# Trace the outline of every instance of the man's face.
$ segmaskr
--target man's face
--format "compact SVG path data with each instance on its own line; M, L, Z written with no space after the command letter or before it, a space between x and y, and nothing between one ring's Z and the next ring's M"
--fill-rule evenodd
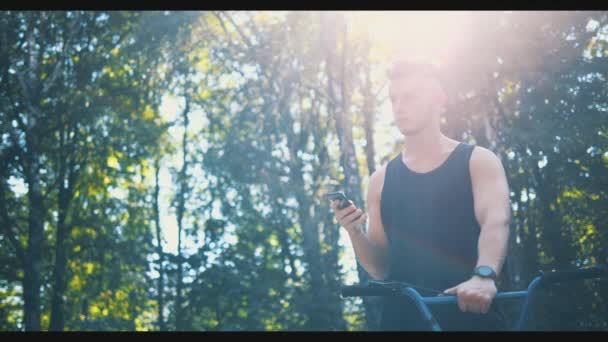
M415 135L432 123L434 118L438 117L440 109L443 104L442 90L437 80L429 76L417 75L413 75L392 80L390 86L390 98L392 105L395 123L401 132L406 136Z

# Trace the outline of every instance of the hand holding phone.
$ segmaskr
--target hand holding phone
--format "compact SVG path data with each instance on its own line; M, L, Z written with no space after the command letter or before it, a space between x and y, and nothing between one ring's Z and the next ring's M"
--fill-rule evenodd
M341 191L331 192L326 194L325 197L332 202L336 200L340 201L336 208L333 207L335 212L338 223L348 231L350 232L360 228L360 224L362 224L367 219L367 215L363 213L361 209L357 208L351 200ZM350 209L349 207L352 205Z
M353 202L350 200L348 198L342 191L338 191L334 192L330 192L326 194L325 195L325 196L328 200L332 202L335 200L340 200L340 204L338 205L338 209L343 209L349 206Z

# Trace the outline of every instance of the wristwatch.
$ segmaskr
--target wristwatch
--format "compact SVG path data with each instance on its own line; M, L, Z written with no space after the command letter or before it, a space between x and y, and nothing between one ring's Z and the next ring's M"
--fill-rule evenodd
M494 270L491 267L487 266L480 266L476 267L473 273L473 274L482 278L489 278L495 280L496 280L496 274Z

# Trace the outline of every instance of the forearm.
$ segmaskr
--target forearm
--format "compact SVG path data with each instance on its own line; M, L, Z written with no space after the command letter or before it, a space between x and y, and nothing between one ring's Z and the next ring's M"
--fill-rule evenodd
M481 230L478 246L478 259L477 266L484 265L492 267L495 271L497 275L501 272L508 249L509 225L506 220L502 220L484 225Z
M381 248L377 246L368 238L366 234L359 229L351 229L353 230L348 230L348 232L355 254L357 260L366 271L376 280L381 280L385 278L387 274L387 253Z

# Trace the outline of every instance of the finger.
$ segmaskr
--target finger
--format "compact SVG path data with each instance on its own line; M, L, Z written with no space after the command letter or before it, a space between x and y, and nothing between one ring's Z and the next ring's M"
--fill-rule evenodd
M339 208L340 202L339 200L333 200L331 203L331 207L335 213L335 214L339 214L339 213L342 209Z
M345 217L344 216L344 221L345 221L347 225L349 225L353 224L356 220L360 218L360 215L362 215L362 211L361 209L357 209L355 210Z
M346 225L353 220L352 219L351 217L349 220L349 216L356 212L357 209L355 208L349 208L347 212L341 213L340 212L338 220L342 225Z
M478 303L474 303L469 305L468 304L467 309L471 312L476 314L480 314L481 310L481 305Z
M353 206L350 206L350 207L340 210L337 211L336 216L339 221L341 221L346 217L356 210L357 209Z
M456 292L458 303L459 309L463 312L467 312L468 308L468 299L465 292L461 290L459 292L458 288Z
M350 226L348 227L352 227L364 223L367 218L367 214L365 213L363 213L359 218L354 221L348 225Z
M471 290L461 289L458 294L459 298L461 298L463 305L463 312L469 312L474 313L478 310L479 306L476 300L476 299L470 291Z
M468 307L467 308L472 312L477 314L481 314L483 310L485 303L485 299L483 295L472 295L470 299L470 303Z
M462 296L458 296L458 303L459 309L463 312L467 312L467 306L463 297Z
M358 222L356 223L361 224L367 221L368 217L368 214L366 213L364 213L358 221Z
M484 314L488 313L492 303L491 301L486 301L482 307L482 313Z
M343 216L343 220L347 223L351 223L352 222L357 218L358 218L361 213L362 213L361 209L355 208L353 208L348 214Z
M492 303L492 296L488 294L483 294L480 299L481 299L480 304L480 313L484 314L488 312L490 307Z
M458 287L453 287L443 291L443 294L447 294L454 295L456 294L457 290Z
M353 204L353 202L349 200L350 201L345 202L341 200L337 200L337 206L338 210L342 210L346 208L347 208Z
M338 200L337 199L335 204L336 206L336 211L339 212L347 210L350 208L354 207L356 208L356 206L353 206L355 205L351 203L345 207L342 208L340 207L342 202Z
M475 311L478 315L479 314L485 313L488 303L488 297L484 295L482 295L477 298L476 297L475 307Z
M481 307L479 303L475 302L468 301L465 305L466 307L466 311L475 314L480 314L481 312Z

